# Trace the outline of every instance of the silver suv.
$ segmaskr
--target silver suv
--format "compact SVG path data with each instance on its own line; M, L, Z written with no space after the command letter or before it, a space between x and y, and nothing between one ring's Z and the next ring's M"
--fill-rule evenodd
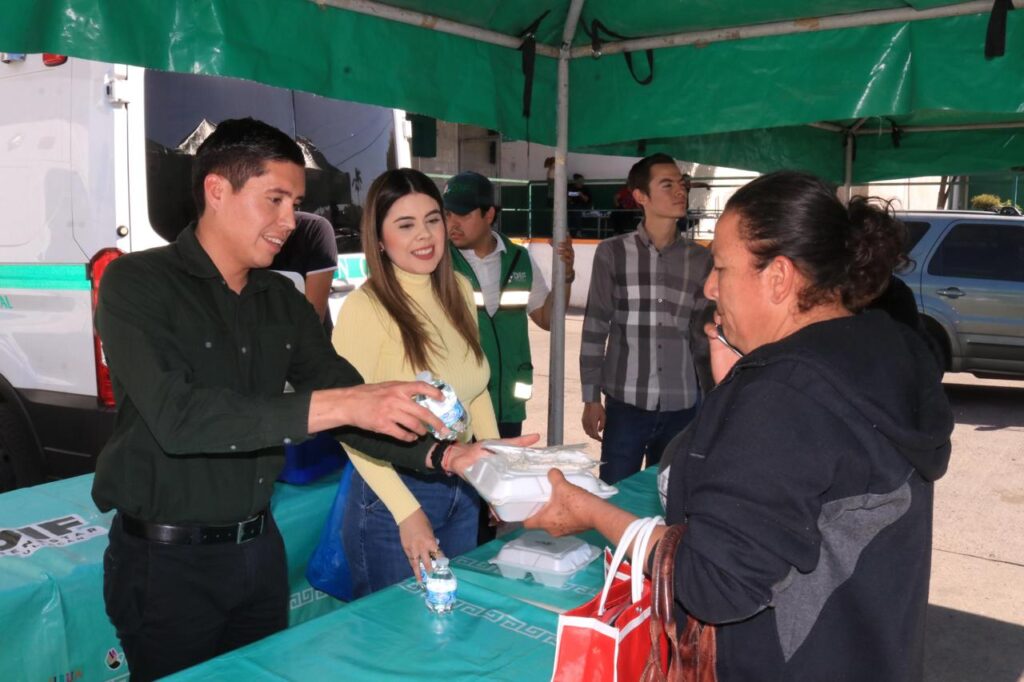
M914 266L899 276L913 289L926 328L935 338L944 353L947 370L969 372L977 376L1003 376L1024 377L1024 218L976 212L933 211L929 212L897 212L910 234L910 255Z

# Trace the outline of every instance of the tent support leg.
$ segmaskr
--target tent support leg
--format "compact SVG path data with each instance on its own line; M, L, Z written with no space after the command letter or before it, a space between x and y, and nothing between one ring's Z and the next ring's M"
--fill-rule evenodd
M849 203L851 197L852 185L853 153L855 142L855 136L851 131L846 134L846 143L844 151L844 182L840 198L844 205Z
M567 303L565 299L565 265L558 256L555 246L567 238L567 175L566 166L568 142L569 68L572 41L583 5L585 0L572 0L566 17L558 63L557 80L557 143L555 155L554 180L554 207L552 239L552 289L554 293L551 319L547 438L548 445L559 445L563 443L564 410L565 318Z
M856 136L859 130L867 120L867 118L862 118L853 123L855 124L844 132L846 141L844 157L844 184L841 193L840 199L844 205L848 204L851 198L852 192L852 185L854 158L856 147Z

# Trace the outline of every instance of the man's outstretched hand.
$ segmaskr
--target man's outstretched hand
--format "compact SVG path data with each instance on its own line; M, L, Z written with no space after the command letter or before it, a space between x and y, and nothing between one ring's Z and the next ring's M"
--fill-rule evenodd
M344 388L315 391L311 400L308 426L310 434L341 426L350 426L387 435L399 440L409 442L415 440L427 432L428 425L440 434L448 433L444 424L428 410L412 400L417 395L424 395L435 400L442 400L443 396L437 388L424 382L402 382L393 381L373 384L365 384Z

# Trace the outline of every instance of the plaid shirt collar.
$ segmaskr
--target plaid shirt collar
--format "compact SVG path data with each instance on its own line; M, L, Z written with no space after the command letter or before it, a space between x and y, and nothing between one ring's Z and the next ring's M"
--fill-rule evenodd
M648 249L656 249L653 244L650 236L643 221L641 221L636 228L636 234L637 238L644 247ZM673 241L665 248L668 248L678 243L681 238L681 233L677 226Z

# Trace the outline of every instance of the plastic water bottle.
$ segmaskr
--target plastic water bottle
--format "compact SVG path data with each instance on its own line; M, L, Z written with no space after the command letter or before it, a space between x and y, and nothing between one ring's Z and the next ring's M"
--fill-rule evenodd
M457 580L450 568L448 557L439 557L433 560L434 567L425 581L425 602L428 609L437 614L448 613L453 609L457 593Z
M451 387L441 379L434 379L430 372L425 371L416 375L416 380L426 382L441 390L443 397L440 401L431 400L424 395L418 395L413 398L417 403L429 410L442 421L449 430L449 434L443 438L432 428L428 427L433 436L438 439L454 440L458 435L466 431L469 425L469 414Z

